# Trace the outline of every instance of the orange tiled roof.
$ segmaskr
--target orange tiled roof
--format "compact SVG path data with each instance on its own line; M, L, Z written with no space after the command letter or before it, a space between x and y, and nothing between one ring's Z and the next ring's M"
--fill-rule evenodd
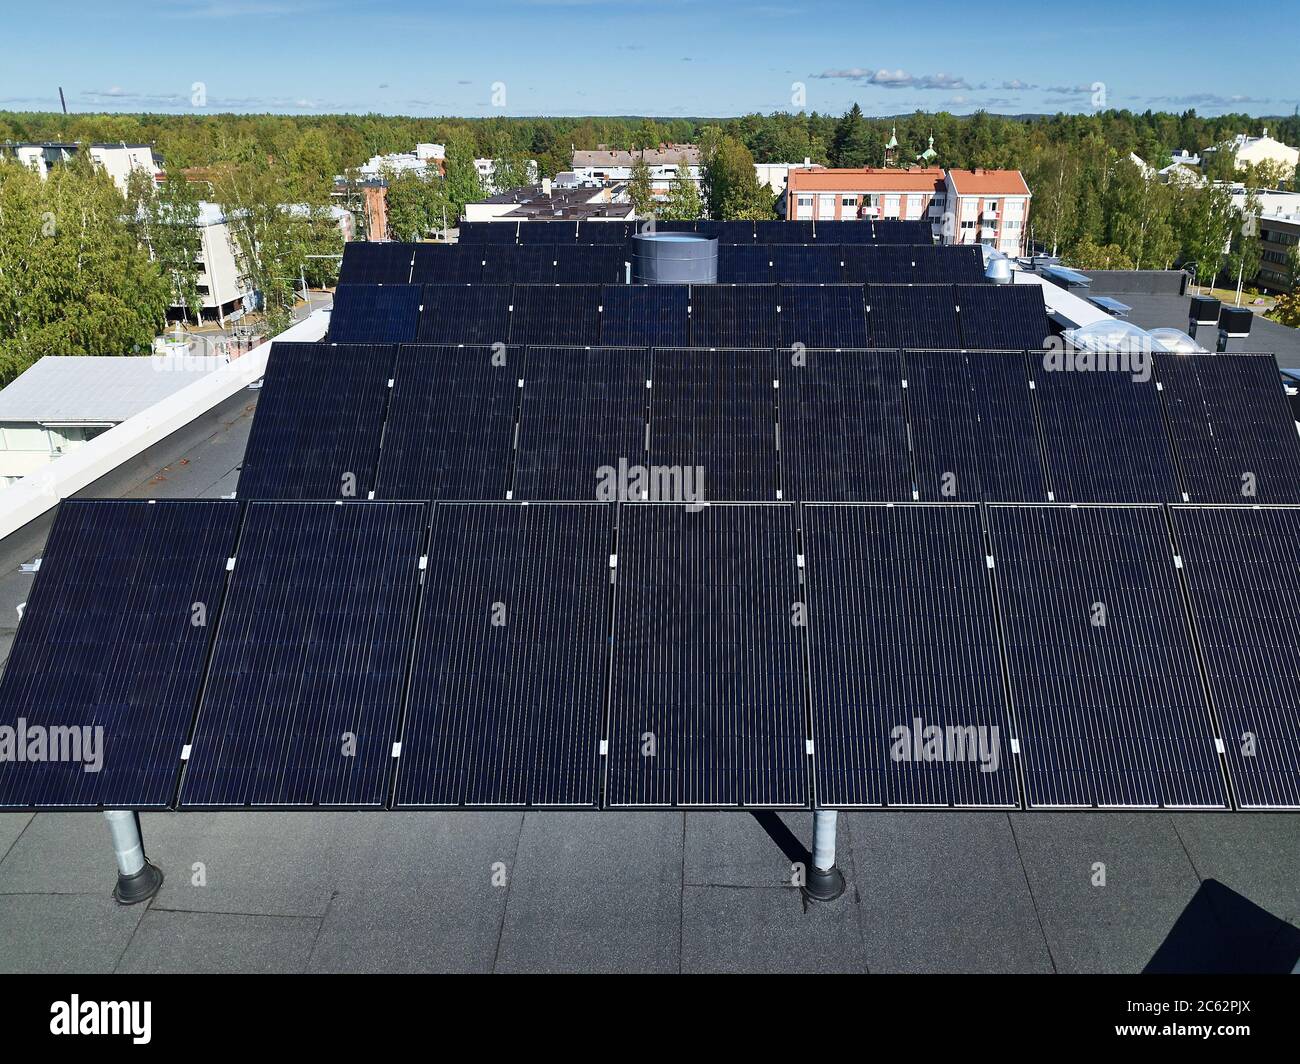
M789 174L788 188L791 192L824 191L870 192L934 192L944 178L944 171L939 167L902 169L890 168L849 168L837 169L819 167L792 169Z
M987 169L965 170L953 170L948 172L958 195L1031 195L1020 170L991 170Z

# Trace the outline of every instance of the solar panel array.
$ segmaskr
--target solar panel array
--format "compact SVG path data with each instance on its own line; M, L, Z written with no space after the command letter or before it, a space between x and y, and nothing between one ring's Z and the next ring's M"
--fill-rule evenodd
M685 221L632 222L600 220L579 222L556 220L462 222L459 229L459 244L606 244L623 243L639 232L690 232L716 238L722 243L748 243L773 244L818 242L844 244L932 244L933 224L929 219L863 219L859 221L717 221L700 219Z
M625 282L633 253L631 246L591 244L498 243L385 245L346 245L390 249L386 254L345 254L339 280L346 285L395 285L443 283L537 283L592 284ZM985 278L981 250L972 246L837 244L818 243L764 244L751 242L718 244L718 282L725 283L966 283L992 288Z
M237 491L243 499L368 498L399 500L599 500L600 470L622 463L698 471L700 497L716 501L1175 502L1184 498L1178 468L1198 469L1199 439L1186 452L1163 411L1174 390L1119 372L1052 372L1044 367L1051 355L1025 353L808 348L796 343L786 347L695 348L532 345L282 345L269 358L267 381ZM1292 428L1285 402L1261 403L1237 431L1239 453L1263 455ZM1300 490L1300 460L1288 469L1280 459L1265 466L1273 497ZM1259 355L1181 355L1178 363L1250 361L1253 375L1273 361ZM746 306L717 298L707 305L713 329L729 314L739 320ZM809 288L822 308L832 310L836 288ZM315 419L323 409L331 414L323 429Z
M1300 503L1300 442L1271 356L1162 354L1127 366L1061 359L1037 287L985 284L979 249L931 247L928 221L662 224L718 237L724 283L705 287L622 285L629 223L465 224L459 245L348 245L328 343L273 345L235 502L67 501L59 510L0 691L0 808L1035 808L1300 809L1300 719L1294 706L1300 580L1286 563L1300 523ZM43 742L77 746L78 757L41 757Z
M1300 529L1296 508L1033 504L535 503L228 502L70 501L60 510L0 691L0 726L24 730L104 727L102 772L37 756L0 759L0 805L11 808L639 807L1300 808L1295 707L1296 577L1274 558Z
M432 284L424 286L340 286L328 334L333 342L385 342L557 344L611 344L632 343L702 347L791 345L848 347L984 349L1041 348L1051 332L1038 286L988 286L980 288L979 313L961 314L961 303L976 286L942 284L802 285L797 284L639 285ZM1001 326L1020 339L1037 338L1025 346L996 341ZM352 291L357 287L372 294L363 297Z

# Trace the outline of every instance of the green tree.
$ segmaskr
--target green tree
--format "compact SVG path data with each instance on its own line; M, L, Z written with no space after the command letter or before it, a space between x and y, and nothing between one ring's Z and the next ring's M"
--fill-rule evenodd
M169 288L155 263L137 241L120 193L108 177L85 164L56 168L45 181L21 165L0 163L0 383L7 383L40 357L48 354L115 355L146 353L165 324Z
M138 169L129 176L127 195L129 216L136 224L137 238L151 256L168 283L170 307L180 307L185 320L201 318L201 300L198 285L202 240L200 228L201 198L199 188L192 184L177 170L168 171L161 188L157 187L152 173Z
M847 168L866 167L877 153L871 134L858 104L854 103L836 125L829 151L830 160L833 166Z
M639 156L633 166L629 186L629 197L637 216L643 218L652 217L655 213L655 204L652 186L650 169L643 156Z
M445 168L444 190L449 210L449 217L458 221L463 216L465 204L482 199L483 191L475 164L475 145L471 135L459 130L454 132L446 139L444 164Z
M704 194L711 218L719 220L762 220L774 218L775 197L758 180L752 154L737 138L726 134L709 138L702 150Z
M1290 293L1278 296L1272 309L1267 316L1289 327L1300 329L1300 287Z
M694 220L701 216L703 206L697 182L691 179L687 160L683 158L678 160L678 172L670 187L668 199L659 216L666 220Z
M448 216L454 216L447 204L441 179L430 175L421 175L407 170L387 174L387 211L389 234L398 240L415 241L425 239L431 230L442 228L445 208Z

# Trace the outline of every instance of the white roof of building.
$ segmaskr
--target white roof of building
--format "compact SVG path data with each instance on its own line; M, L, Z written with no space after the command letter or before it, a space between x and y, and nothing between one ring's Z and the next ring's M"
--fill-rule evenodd
M85 423L119 423L202 378L218 367L211 360L170 356L44 356L0 392L0 422Z

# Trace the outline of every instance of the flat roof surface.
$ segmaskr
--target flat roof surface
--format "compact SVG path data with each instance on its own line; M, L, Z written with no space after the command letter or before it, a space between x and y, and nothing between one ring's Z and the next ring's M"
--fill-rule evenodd
M1231 813L857 812L840 814L838 853L849 887L837 902L806 905L791 883L792 864L811 841L812 815L734 812L298 812L143 813L143 845L167 876L159 894L147 904L121 908L110 896L114 867L106 823L99 813L0 813L0 970L16 972L250 972L352 971L1141 972L1184 916L1192 916L1206 942L1234 942L1221 953L1247 968L1288 971L1300 953L1300 889L1293 856L1300 851L1300 815ZM138 498L217 497L234 490L258 393L250 390L189 445L109 493ZM14 567L0 574L0 656L6 656L33 578ZM1246 900L1277 918L1261 934ZM1092 886L1095 862L1106 864L1107 886ZM195 861L204 864L206 886L193 883ZM1208 905L1206 883L1228 889ZM505 867L504 884L492 882L496 863Z
M1191 295L1153 294L1125 290L1117 296L1133 308L1126 319L1142 328L1171 327L1187 331L1191 302ZM1300 370L1300 330L1292 329L1256 314L1249 337L1230 339L1228 351L1268 352L1275 354L1280 368ZM1198 331L1197 340L1205 347L1213 351L1217 343L1217 328L1203 326ZM1092 294L1098 294L1095 278Z
M210 373L218 367L203 360L145 355L141 356L44 356L0 392L0 422L65 422L118 423L142 411Z

